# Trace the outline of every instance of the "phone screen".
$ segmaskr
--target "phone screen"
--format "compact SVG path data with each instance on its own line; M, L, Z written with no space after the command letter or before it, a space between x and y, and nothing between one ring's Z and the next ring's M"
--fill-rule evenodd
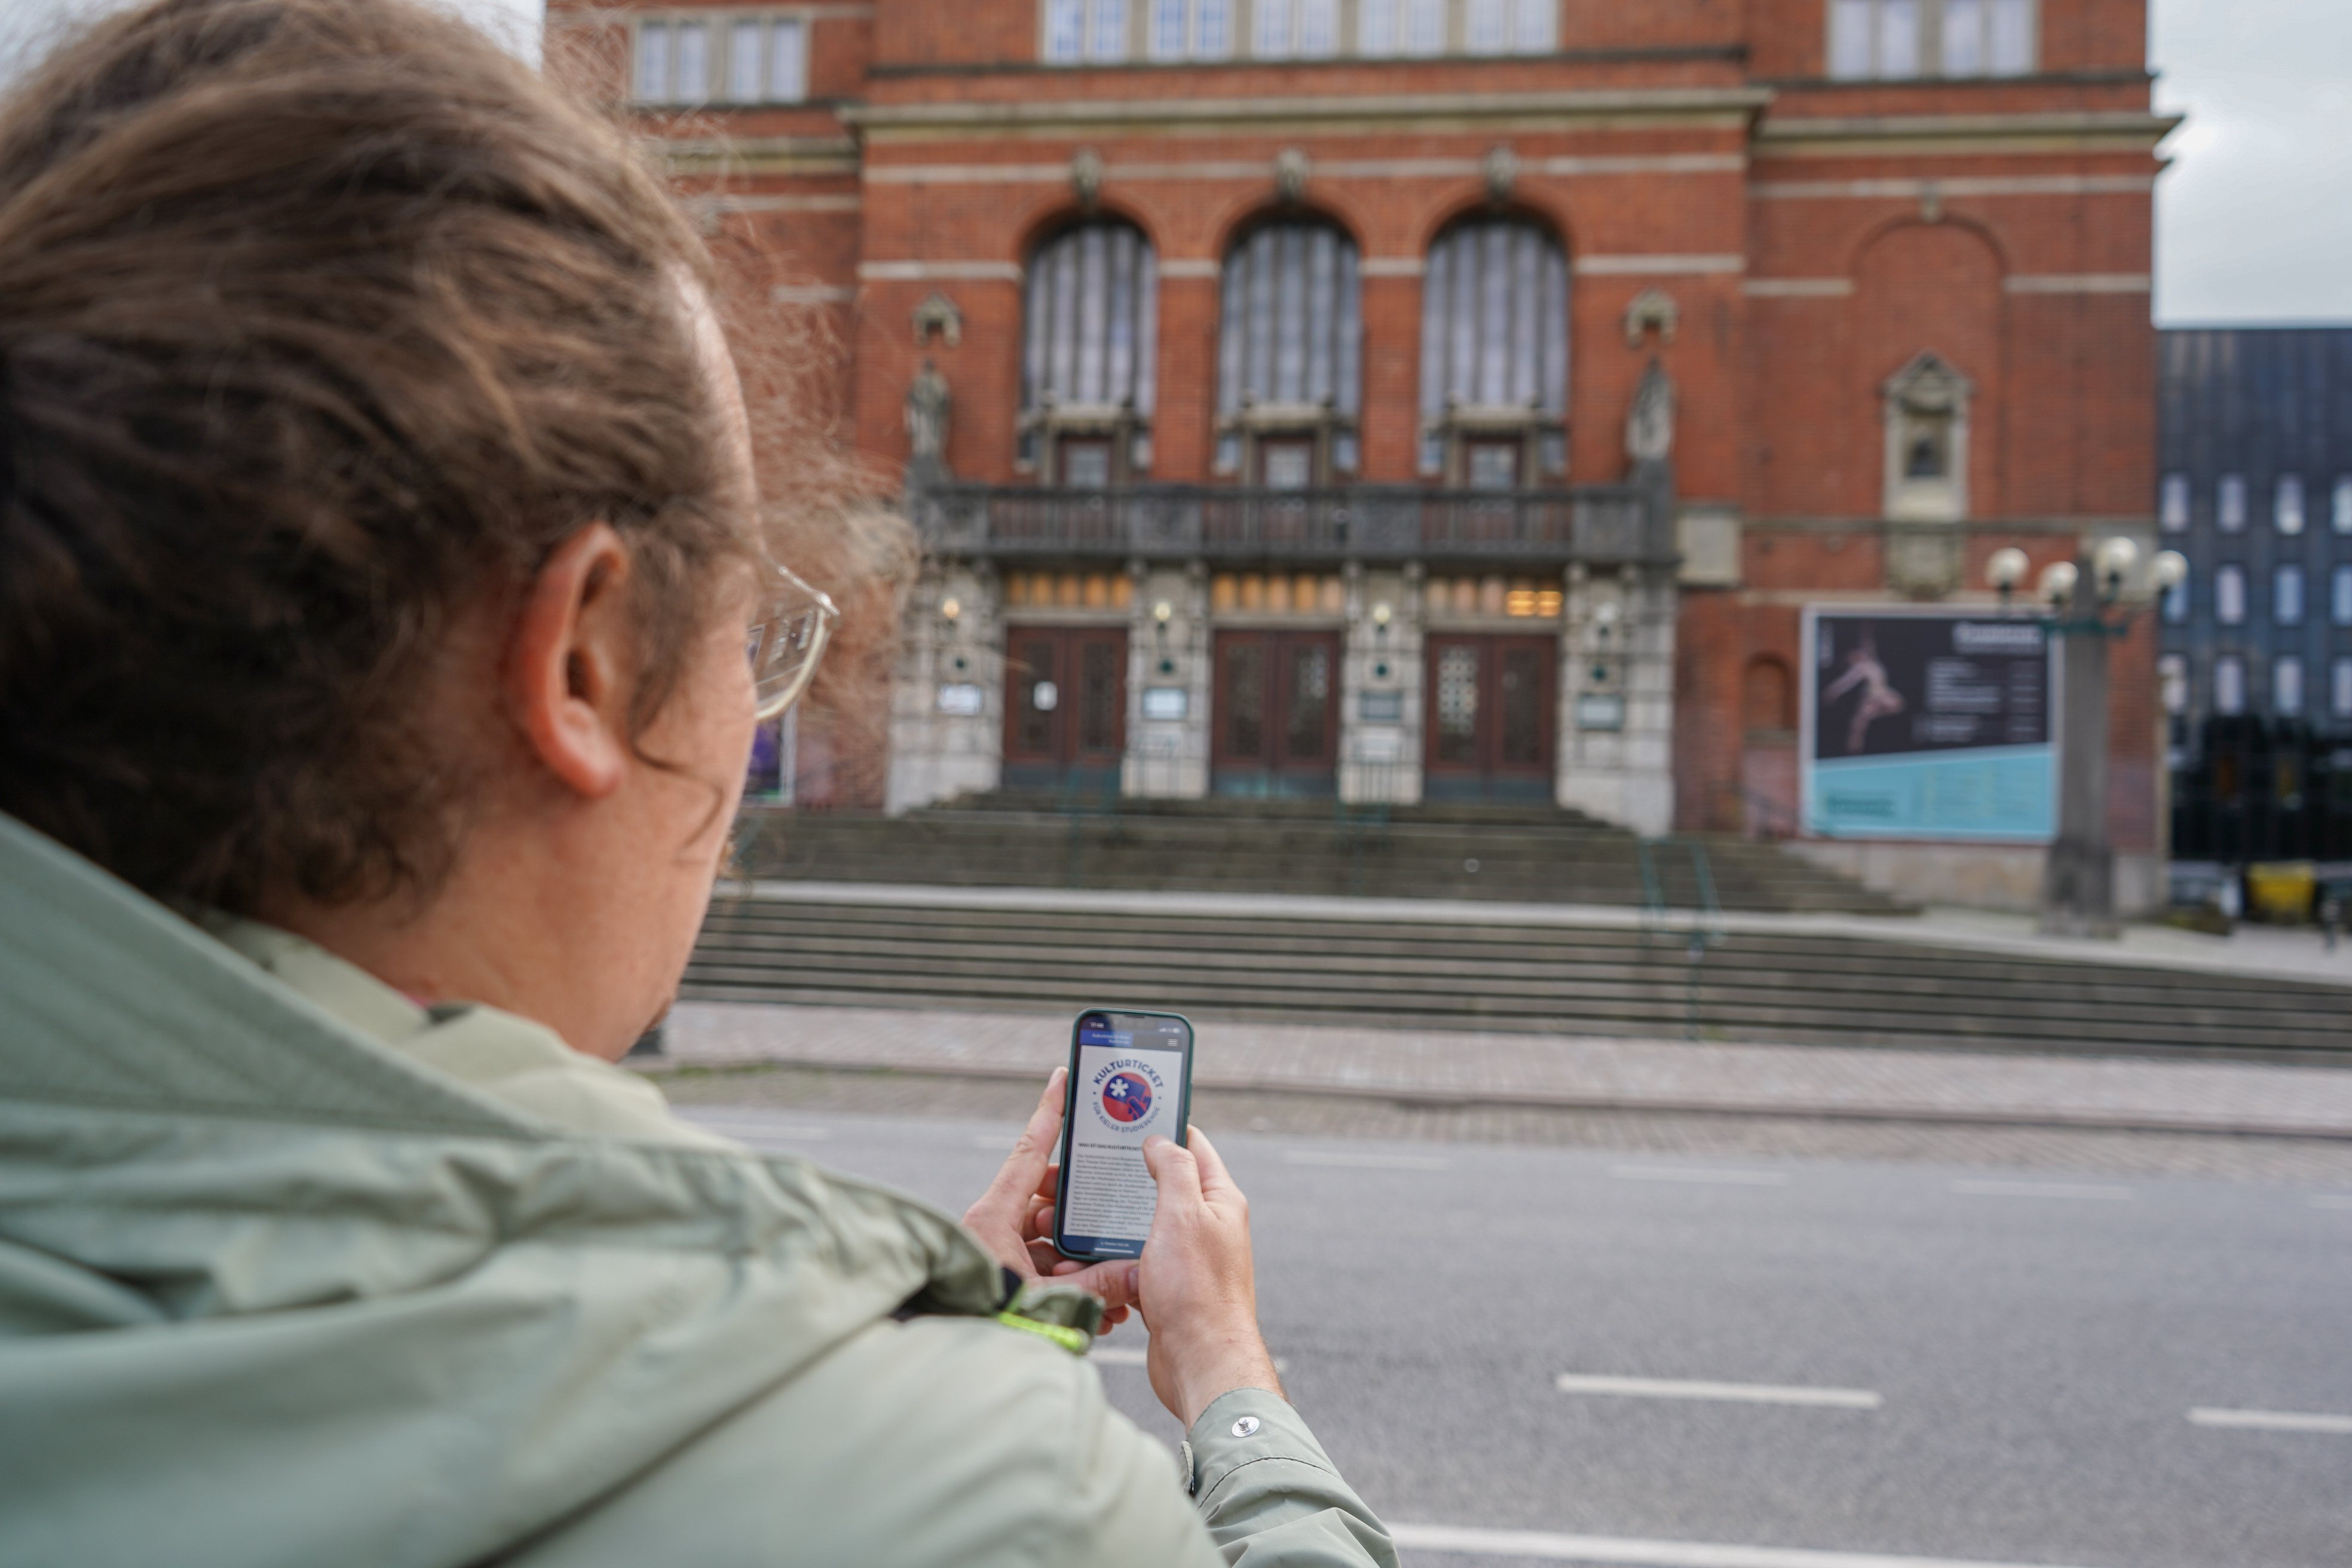
M1155 1134L1181 1142L1188 1120L1192 1029L1179 1015L1090 1010L1079 1016L1075 1028L1063 1150L1063 1173L1055 1219L1055 1247L1069 1257L1095 1258L1140 1256L1155 1212L1157 1191L1143 1160L1142 1144Z

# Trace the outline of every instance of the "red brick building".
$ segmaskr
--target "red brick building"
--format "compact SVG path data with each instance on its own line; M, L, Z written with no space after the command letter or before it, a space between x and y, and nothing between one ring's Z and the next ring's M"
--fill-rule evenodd
M2150 113L2143 0L994 0L611 7L551 0L550 60L638 110L740 267L740 321L817 311L842 348L833 384L843 438L896 477L929 552L908 602L892 707L891 805L993 786L1557 800L1651 832L1794 822L1804 606L1987 601L1985 560L2013 543L2041 566L2117 531L2153 541L2152 192L2166 121ZM2158 776L2151 657L2139 632L2117 658L2110 793L2126 904L2155 885ZM1898 884L2014 902L2032 887L2037 847L1880 840L1817 850Z

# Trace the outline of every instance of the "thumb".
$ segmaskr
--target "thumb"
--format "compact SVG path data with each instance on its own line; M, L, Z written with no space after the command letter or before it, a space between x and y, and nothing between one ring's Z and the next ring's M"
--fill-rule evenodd
M1056 1285L1074 1285L1102 1299L1108 1311L1136 1304L1137 1292L1134 1287L1136 1267L1134 1259L1122 1258L1098 1262L1068 1273L1055 1273L1048 1282Z
M1146 1141L1142 1151L1145 1163L1158 1188L1162 1204L1171 1200L1195 1209L1203 1203L1200 1169L1194 1155L1164 1136L1155 1135Z

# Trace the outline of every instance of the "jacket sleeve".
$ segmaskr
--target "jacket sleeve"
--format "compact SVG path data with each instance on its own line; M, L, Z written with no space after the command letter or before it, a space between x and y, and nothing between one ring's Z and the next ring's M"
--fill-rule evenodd
M1212 1536L1228 1564L1244 1568L1398 1568L1395 1548L1381 1522L1347 1484L1296 1409L1271 1392L1240 1388L1214 1400L1189 1432L1186 1451L1192 1469L1188 1480Z

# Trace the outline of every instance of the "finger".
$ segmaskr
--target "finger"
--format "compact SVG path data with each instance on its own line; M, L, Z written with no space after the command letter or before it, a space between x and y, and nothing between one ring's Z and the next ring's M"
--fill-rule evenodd
M1016 1213L1029 1196L1037 1191L1046 1166L1048 1152L1056 1145L1066 1068L1056 1068L1050 1076L1038 1103L980 1205L1001 1206Z
M1030 1231L1033 1237L1050 1240L1054 1234L1055 1210L1050 1205L1037 1210L1032 1216L1030 1222Z
M1188 1145L1198 1164L1201 1187L1205 1199L1213 1204L1223 1198L1238 1197L1242 1195L1228 1169L1204 1132L1196 1125L1188 1129Z
M1061 1166L1057 1163L1048 1163L1036 1187L1034 1196L1050 1201L1058 1198ZM1049 1155L1058 1149L1058 1131L1057 1127L1055 1144L1049 1148Z
M1198 1207L1202 1201L1201 1175L1194 1155L1163 1136L1155 1135L1146 1140L1142 1152L1149 1171L1159 1188L1163 1207L1171 1198L1189 1206Z
M1128 1260L1116 1259L1083 1267L1066 1275L1057 1275L1055 1282L1076 1285L1101 1298L1108 1310L1131 1305L1129 1277L1131 1266Z
M1041 1277L1050 1274L1065 1260L1049 1240L1034 1238L1024 1243L1034 1272Z

